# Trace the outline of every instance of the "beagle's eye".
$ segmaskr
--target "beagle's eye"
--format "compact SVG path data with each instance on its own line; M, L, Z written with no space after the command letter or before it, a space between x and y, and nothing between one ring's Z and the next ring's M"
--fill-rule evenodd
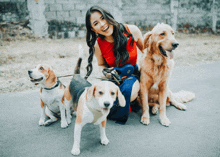
M41 70L41 71L45 69L42 67L40 67L39 70Z
M111 95L114 96L115 94L115 92L111 92Z
M175 33L172 33L173 36Z
M103 95L103 92L101 91L98 92L100 93L98 94Z
M163 36L166 34L164 33L159 34L162 36Z

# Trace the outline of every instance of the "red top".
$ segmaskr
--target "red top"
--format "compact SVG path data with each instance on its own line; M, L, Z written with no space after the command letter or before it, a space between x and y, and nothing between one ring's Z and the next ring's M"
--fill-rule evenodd
M116 63L113 50L113 43L111 43L107 41L104 38L103 40L99 37L97 40L103 57L107 63L110 67L116 67ZM125 64L121 64L119 65L120 67L126 64L128 64L135 65L137 62L137 53L136 42L135 40L132 46L131 39L132 39L131 36L128 40L126 48L129 54L129 59ZM127 31L130 33L130 31L128 27L126 26ZM126 36L128 36L125 33L123 34Z

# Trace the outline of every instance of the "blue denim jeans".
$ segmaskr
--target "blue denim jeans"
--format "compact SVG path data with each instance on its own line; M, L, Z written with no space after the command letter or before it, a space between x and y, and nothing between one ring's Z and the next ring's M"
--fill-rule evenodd
M117 121L115 122L121 124L125 124L127 121L129 114L130 103L131 93L133 85L137 79L137 77L133 76L133 75L128 77L123 81L123 83L119 85L121 92L124 96L126 101L126 106L124 107L120 107L118 104L118 98L115 102L113 107L112 107L110 112L108 116L108 119L113 120ZM133 73L138 73L138 67L139 66L135 65L135 72ZM137 110L141 108L138 106L139 107L134 106L136 111Z

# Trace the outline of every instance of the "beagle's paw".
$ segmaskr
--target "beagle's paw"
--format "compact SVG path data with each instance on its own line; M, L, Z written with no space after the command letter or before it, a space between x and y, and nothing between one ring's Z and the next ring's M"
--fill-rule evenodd
M109 142L110 141L106 138L103 138L101 141L102 146L103 145L107 145Z
M71 151L72 154L75 155L79 155L80 153L80 149L78 148L73 148Z
M39 122L40 127L41 126L44 125L45 121L44 123L44 119L40 119Z
M68 124L66 120L62 120L61 123L61 128L67 128L68 126Z
M72 117L68 118L67 119L68 126L71 122L71 119Z

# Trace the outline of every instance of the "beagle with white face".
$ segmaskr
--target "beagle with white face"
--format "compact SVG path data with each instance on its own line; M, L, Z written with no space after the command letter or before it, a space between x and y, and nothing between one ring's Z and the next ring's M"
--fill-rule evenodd
M55 74L55 73L50 66L46 65L38 64L35 69L28 70L28 72L30 79L35 85L40 84L41 86L40 93L41 107L42 111L41 112L41 116L39 122L39 126L44 125L46 126L58 120L57 116L60 115L61 117L61 128L66 128L68 125L65 115L64 96L64 90L65 88L63 84L58 80ZM45 121L46 117L46 116L50 118L49 120Z
M106 136L105 129L107 117L109 113L111 108L118 97L120 107L121 106L124 107L125 105L125 99L120 90L115 84L109 81L103 81L96 83L92 85L86 80L80 76L80 70L81 58L79 58L74 74L69 86L65 90L65 97L67 101L66 105L67 119L68 123L72 122L71 121L71 107L76 111L76 117L74 133L74 142L73 147L71 153L74 155L80 155L80 145L81 131L83 126L88 123L93 123L100 126L100 132L101 144L106 145L110 142Z

